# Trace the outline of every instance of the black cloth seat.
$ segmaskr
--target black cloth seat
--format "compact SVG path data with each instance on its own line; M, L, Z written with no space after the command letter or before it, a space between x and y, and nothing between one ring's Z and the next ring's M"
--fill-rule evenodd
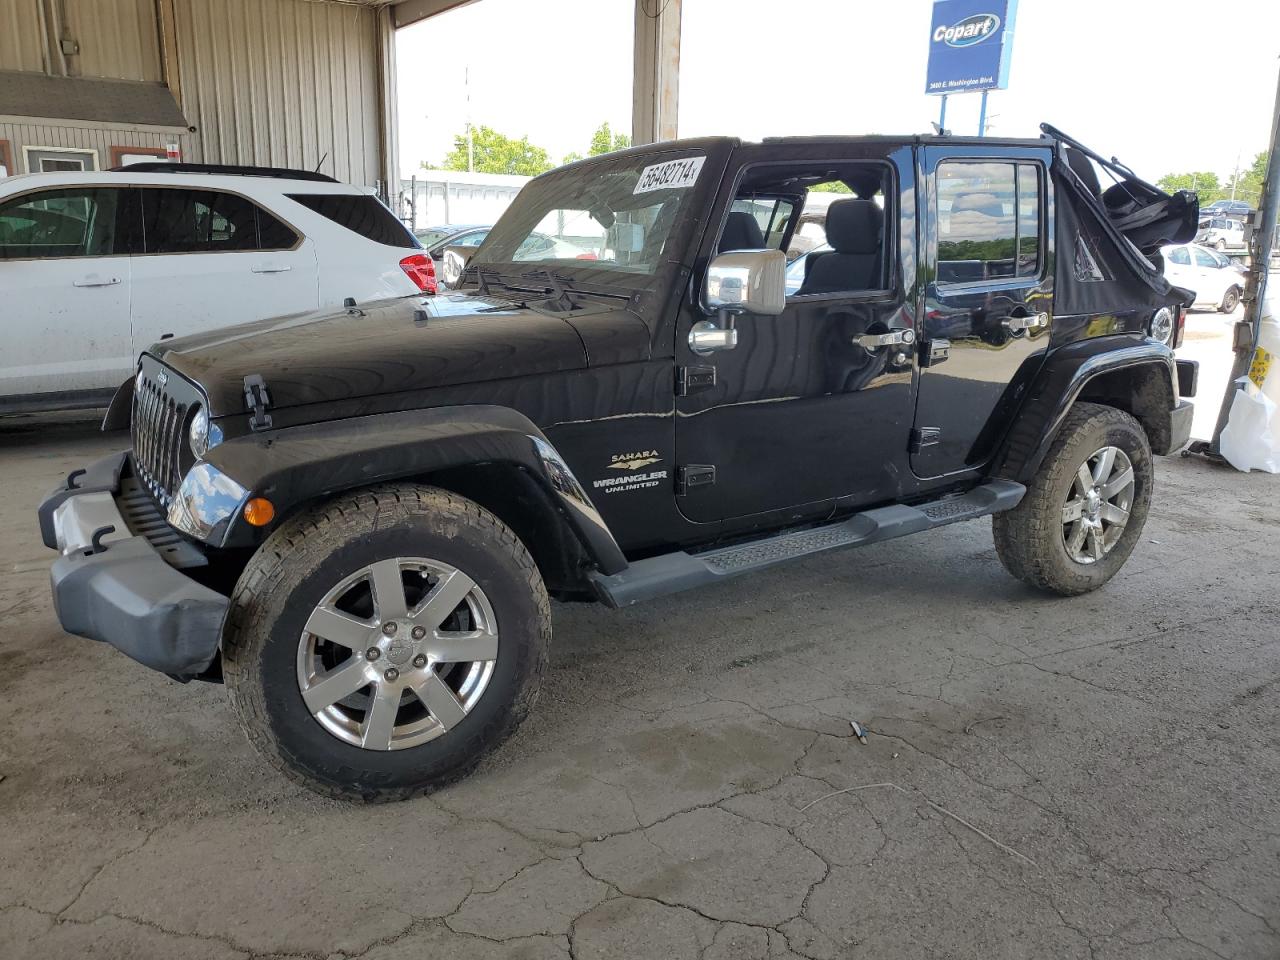
M766 245L763 233L754 216L748 212L736 211L728 214L716 253L742 250L763 249Z
M826 252L809 254L805 266L805 280L796 295L874 290L882 287L881 274L884 217L883 212L872 200L846 199L833 202L828 209L826 223L827 241L833 249Z

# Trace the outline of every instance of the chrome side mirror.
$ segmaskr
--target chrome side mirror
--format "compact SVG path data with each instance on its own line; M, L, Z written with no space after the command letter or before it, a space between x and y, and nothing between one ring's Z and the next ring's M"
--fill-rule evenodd
M456 245L449 245L444 248L442 260L441 278L447 286L452 287L457 283L471 257L478 248L474 246Z
M779 250L763 249L731 251L717 255L709 264L704 291L704 304L708 312L750 313L766 315L778 315L785 309L785 281L786 261L785 254Z
M743 313L774 315L782 313L785 307L785 284L786 256L781 250L760 249L732 251L717 255L709 265L703 292L703 304L707 311L716 315L716 319L700 321L691 327L688 340L691 351L703 357L714 352L734 349L737 344L736 315Z

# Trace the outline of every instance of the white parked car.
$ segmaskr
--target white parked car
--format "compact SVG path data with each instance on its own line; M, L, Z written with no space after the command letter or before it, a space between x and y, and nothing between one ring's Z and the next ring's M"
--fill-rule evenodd
M341 306L348 297L360 302L437 290L433 265L411 233L370 191L307 172L148 163L119 171L25 174L0 181L0 287L6 331L0 359L0 413L102 405L133 372L138 354L158 341L267 318Z
M1220 251L1228 249L1242 249L1246 246L1244 225L1241 221L1225 217L1213 217L1200 221L1195 239L1197 243L1211 246Z
M1161 251L1164 262L1164 276L1173 285L1195 292L1195 306L1211 306L1227 314L1235 310L1246 283L1244 268L1216 251L1193 243L1163 247Z

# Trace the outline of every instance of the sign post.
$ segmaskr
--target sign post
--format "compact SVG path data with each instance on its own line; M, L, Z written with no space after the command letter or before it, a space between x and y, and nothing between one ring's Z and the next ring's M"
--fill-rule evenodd
M954 93L982 92L979 136L985 135L987 96L991 89L1007 89L1014 27L1018 0L935 0L932 14L926 88L926 94L942 96L940 125L944 128L947 96Z

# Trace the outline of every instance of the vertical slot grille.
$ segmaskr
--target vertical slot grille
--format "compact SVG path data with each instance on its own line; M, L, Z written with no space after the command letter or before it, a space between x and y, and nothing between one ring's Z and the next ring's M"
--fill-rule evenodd
M160 383L145 374L136 382L131 426L135 466L141 482L163 506L168 505L181 479L180 456L181 444L188 407L168 394Z

